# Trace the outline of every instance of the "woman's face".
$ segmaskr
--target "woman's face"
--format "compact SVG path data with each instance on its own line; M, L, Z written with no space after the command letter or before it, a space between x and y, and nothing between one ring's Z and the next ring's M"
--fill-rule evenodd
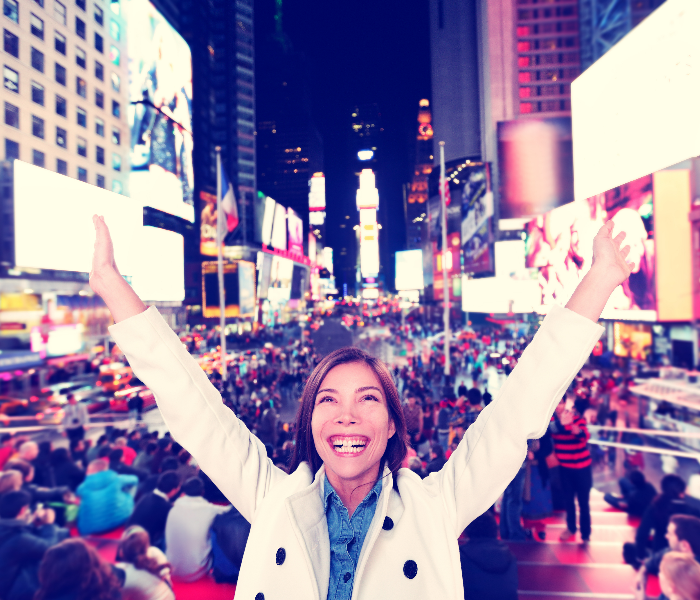
M377 478L380 461L385 451L389 438L395 434L395 426L389 415L387 403L381 383L373 370L364 363L355 362L339 365L331 369L324 379L316 396L311 425L315 447L326 468L331 484L334 477L350 482L365 483L370 476Z

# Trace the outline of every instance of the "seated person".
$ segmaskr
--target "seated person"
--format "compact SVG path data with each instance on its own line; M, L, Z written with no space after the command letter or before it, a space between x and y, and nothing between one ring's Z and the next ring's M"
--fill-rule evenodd
M186 581L194 581L205 575L210 569L212 565L210 529L216 516L229 510L229 506L213 505L203 498L204 486L199 478L194 477L187 480L183 485L184 496L176 500L168 516L165 530L166 554L172 567L173 577Z
M25 600L31 598L39 587L37 575L38 567L47 549L58 542L62 537L66 537L68 532L59 528L54 524L55 514L51 509L40 509L32 513L30 509L31 498L29 494L23 491L9 491L0 498L0 597L4 600Z
M518 577L516 559L506 544L497 538L498 528L494 516L487 511L472 522L464 531L469 540L459 548L465 600L517 600Z
M148 532L152 545L163 550L165 546L165 530L167 517L172 507L172 499L177 496L180 490L180 480L176 471L165 471L160 475L156 489L152 492L145 493L138 501L129 520L129 525L139 525Z
M150 539L147 532L141 526L131 526L123 534L117 550L116 561L116 567L125 572L125 579L122 591L122 600L175 600L170 579L170 566L163 552L150 544Z
M120 475L108 469L108 462L103 459L97 459L88 464L86 480L77 488L77 495L82 499L78 513L77 527L81 535L104 532L115 528L125 523L135 508L133 496L139 479L132 475Z
M646 481L644 474L640 471L635 469L630 472L628 476L624 477L619 480L619 485L623 496L616 496L607 492L604 497L605 501L617 508L624 511L633 516L642 516L657 494L656 490L652 484Z
M149 474L145 471L141 471L129 466L123 462L124 452L124 448L113 448L109 453L107 457L109 461L109 469L121 475L132 475L137 477L141 481L145 480Z
M235 507L231 506L228 511L216 516L212 524L211 533L213 568L213 575L217 583L227 582L232 583L237 583L244 552L251 527L247 520L241 515Z
M158 447L156 443L152 441L148 441L143 449L137 455L132 466L138 469L147 471L153 473L151 467L155 453Z

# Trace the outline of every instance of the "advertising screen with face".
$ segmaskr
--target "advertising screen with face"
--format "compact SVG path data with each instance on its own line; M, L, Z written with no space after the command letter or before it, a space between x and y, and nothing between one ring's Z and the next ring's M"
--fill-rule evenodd
M194 222L194 181L192 159L192 66L189 46L148 0L122 0L122 6L128 27L129 91L128 123L131 131L131 169L129 183L131 197L145 205Z
M545 119L525 119L498 123L498 148L500 180L500 219L537 216L574 200L573 173L573 147L570 116Z
M534 219L527 226L526 267L539 269L539 279L542 296L542 313L554 303L564 305L592 264L593 240L600 227L611 218L615 225L613 236L623 231L627 234L623 245L630 245L629 261L635 263L635 269L627 282L615 289L603 313L602 318L655 321L656 317L655 248L653 218L653 176L646 176L588 199L569 203Z
M292 208L287 208L288 240L288 250L294 254L303 255L303 221Z

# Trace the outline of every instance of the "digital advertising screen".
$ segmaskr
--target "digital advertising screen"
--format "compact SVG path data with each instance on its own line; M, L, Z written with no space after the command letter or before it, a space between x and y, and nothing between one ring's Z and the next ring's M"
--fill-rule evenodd
M651 321L657 320L656 301L656 273L653 192L653 177L649 175L585 200L572 202L531 220L527 226L526 253L526 267L538 269L541 294L540 312L546 312L553 303L565 305L581 280L591 267L593 240L599 229L607 220L612 219L615 225L613 236L623 231L627 234L624 243L632 248L626 260L636 263L635 270L624 284L615 289L602 314L602 318Z
M418 249L414 250L399 251L395 253L395 261L396 265L395 272L395 288L397 291L408 290L421 290L424 288L423 275L423 263L422 250Z
M308 288L307 273L307 269L300 265L294 264L293 269L291 285L290 299L293 300L303 299Z
M14 207L15 263L17 267L90 273L96 232L91 218L95 214L104 216L114 244L115 259L122 275L131 278L137 273L141 259L139 245L133 240L140 240L140 232L143 227L143 206L135 200L45 169L17 160L13 162L14 178Z
M613 326L613 341L614 339L613 353L615 356L628 357L641 361L646 361L648 354L652 351L653 343L652 329L651 325L626 323L622 322L615 322Z
M264 200L264 205L262 225L261 229L262 243L267 246L271 246L272 232L276 208L276 202L267 195Z
M270 254L262 252L257 252L257 263L258 278L257 283L258 297L262 299L267 298L268 290L270 283L272 260L273 256Z
M500 219L531 217L543 214L559 206L572 202L574 198L572 129L570 116L539 119L526 119L499 122L497 127L500 182Z
M228 262L223 264L224 283L225 317L246 317L253 316L255 308L255 267L254 263L243 261ZM203 316L207 318L220 317L220 308L218 270L218 261L207 261L202 263L202 290Z
M294 262L289 259L275 255L272 258L270 282L267 295L268 300L273 304L280 305L290 300L293 269Z
M238 261L239 291L239 317L253 317L255 313L256 303L256 269L254 263L247 261Z
M140 232L140 246L138 267L132 280L132 287L142 300L151 302L162 301L183 301L185 297L184 256L184 239L181 234L150 226L143 226ZM135 237L130 243L135 243Z
M132 198L140 203L193 222L195 213L193 196L194 182L192 159L192 66L189 46L148 0L122 0L121 4L128 27L129 106L127 114L131 143L129 189ZM205 200L202 210L208 205Z
M294 254L303 255L303 238L304 234L303 221L292 208L288 208L287 211L288 239L288 244L287 249Z
M459 181L457 198L461 198L461 240L463 255L463 269L465 273L480 274L494 272L494 206L493 194L490 188L490 178L487 164L478 166L465 166L456 179ZM455 185L454 179L451 185Z
M309 181L309 211L324 211L326 207L325 184L325 178L324 174L319 172L320 173L314 173L312 177Z
M287 250L287 213L285 208L279 204L275 205L270 242L270 245L274 248L282 250Z

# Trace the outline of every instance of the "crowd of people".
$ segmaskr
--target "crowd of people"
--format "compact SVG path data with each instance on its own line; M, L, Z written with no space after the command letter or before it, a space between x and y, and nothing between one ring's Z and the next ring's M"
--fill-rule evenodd
M67 441L56 443L19 434L0 437L0 600L116 598L167 600L174 598L173 581L194 581L210 575L218 582L236 582L250 526L184 449L168 435L149 430L141 420L128 430L110 428L93 442L85 438L81 411L69 408L79 421L65 424ZM588 541L592 534L589 504L593 465L619 460L619 454L588 445L590 424L633 424L635 416L628 389L630 381L622 373L589 365L574 381L557 406L546 434L529 442L526 460L497 505L472 522L462 534L460 552L465 598L517 599L517 564L505 541L546 539L544 519L558 509L566 512L566 528L559 539ZM392 343L400 345L412 340L417 350L394 369L411 446L403 465L423 478L441 469L484 408L492 402L488 375L496 371L506 375L515 367L529 339L526 331L490 330L458 339L452 350L453 377L445 377L442 347L422 344L426 333L391 322ZM610 504L642 519L635 544L625 546L625 560L640 572L638 598L643 598L645 577L659 574L664 595L671 600L700 599L700 565L693 561L700 557L700 511L684 496L685 481L671 474L662 481L660 495L644 477L641 454L624 454L625 475L620 481L620 495L605 495ZM295 413L302 385L319 360L311 343L289 340L281 334L255 351L244 352L230 367L226 381L216 369L208 374L225 403L264 444L273 463L285 471L294 450L293 420L282 417ZM122 531L114 564L103 561L90 542L92 536L116 530Z

